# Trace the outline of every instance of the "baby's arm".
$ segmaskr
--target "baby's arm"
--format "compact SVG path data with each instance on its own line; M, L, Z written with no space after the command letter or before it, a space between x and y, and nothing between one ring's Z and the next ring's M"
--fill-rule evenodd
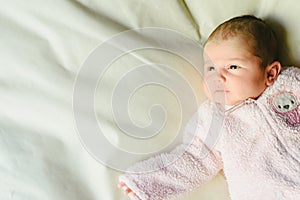
M195 133L187 132L185 134L185 138L193 138L191 139L185 139L184 143L169 153L164 153L144 161L138 163L128 169L130 172L120 176L120 186L125 189L125 193L130 194L130 198L135 200L139 199L144 200L164 200L173 198L185 193L190 192L198 188L218 173L223 167L220 153L218 151L209 149L203 142L204 138ZM205 131L209 128L201 127L199 131ZM208 154L202 158L203 152ZM209 118L206 112L205 116Z
M125 190L129 194L135 194L138 196L131 199L140 199L144 200L157 199L168 199L177 196L181 194L190 192L198 188L218 173L222 168L222 164L220 154L217 152L210 152L205 158L201 159L196 154L200 152L200 148L193 145L191 145L179 158L177 152L181 152L182 145L170 153L166 154L162 154L148 160L138 163L129 169L131 171L145 171L145 173L136 174L132 173L128 173L120 177L120 182L126 187ZM164 166L164 163L168 163L169 160L176 158L177 156L178 158L174 163ZM161 166L160 169L150 172L153 168Z

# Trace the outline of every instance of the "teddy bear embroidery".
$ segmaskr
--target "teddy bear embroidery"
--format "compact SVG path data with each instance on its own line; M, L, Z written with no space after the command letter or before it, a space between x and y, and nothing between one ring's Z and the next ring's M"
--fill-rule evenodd
M300 105L299 101L295 95L291 92L286 91L282 91L282 92L276 94L272 96L271 101L273 110L281 117L284 119L287 124L293 126L293 127L300 126Z

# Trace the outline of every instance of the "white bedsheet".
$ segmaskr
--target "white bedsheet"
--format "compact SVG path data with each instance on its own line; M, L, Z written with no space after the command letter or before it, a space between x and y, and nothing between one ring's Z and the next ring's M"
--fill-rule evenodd
M0 0L0 138L0 199L29 200L105 200L128 199L116 187L118 174L122 173L104 165L111 162L107 160L99 160L83 143L78 132L73 110L73 91L77 76L85 60L98 45L125 30L147 27L159 27L174 30L202 44L214 28L223 21L234 16L244 14L253 14L259 17L271 19L281 24L285 30L280 32L286 39L287 44L284 48L284 64L299 65L300 61L300 43L299 8L297 0L251 0L247 1L193 0L147 0L53 0L49 1L33 0L12 0L8 1ZM144 153L143 157L148 157L149 153L169 145L170 140L177 134L182 120L179 100L165 87L155 84L143 87L141 91L137 89L131 99L124 99L128 104L128 112L137 125L144 126L152 122L148 112L152 105L159 104L165 108L167 122L158 136L150 139L136 140L126 136L117 126L112 113L111 102L112 92L118 82L136 67L146 63L162 63L182 75L183 79L189 83L194 95L192 98L198 105L204 98L201 82L201 75L186 61L171 53L156 49L143 49L114 60L101 79L96 90L95 111L106 138L113 145L126 151ZM185 199L193 199L212 200L229 199L224 177L220 173L216 178ZM147 76L162 77L173 80L167 70L154 70L135 74L132 78L142 79ZM114 150L110 152L100 146L99 149L113 160L120 159ZM90 116L82 111L82 119L88 121ZM176 83L175 87L181 92L180 84ZM133 161L141 158L133 156ZM187 103L186 98L183 103Z

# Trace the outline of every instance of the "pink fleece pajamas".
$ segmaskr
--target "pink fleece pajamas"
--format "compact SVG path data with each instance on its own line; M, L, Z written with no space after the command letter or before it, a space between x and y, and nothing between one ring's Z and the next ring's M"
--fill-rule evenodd
M156 200L178 199L180 195L188 193L200 187L215 176L223 168L228 185L231 200L254 200L258 199L271 200L295 200L300 199L300 68L290 67L283 71L273 85L267 88L261 96L256 100L249 99L242 103L223 112L219 106L208 100L202 104L185 129L185 137L183 143L171 152L162 154L136 164L128 169L131 173L122 174L119 179L127 185L132 191L136 193L138 197L130 197L131 199Z

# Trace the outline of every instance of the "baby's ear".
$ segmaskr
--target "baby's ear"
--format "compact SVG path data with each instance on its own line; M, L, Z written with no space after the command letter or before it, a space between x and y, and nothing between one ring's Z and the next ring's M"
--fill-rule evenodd
M268 86L272 85L277 78L281 70L281 65L279 61L274 61L273 63L269 64L266 68L266 86Z

